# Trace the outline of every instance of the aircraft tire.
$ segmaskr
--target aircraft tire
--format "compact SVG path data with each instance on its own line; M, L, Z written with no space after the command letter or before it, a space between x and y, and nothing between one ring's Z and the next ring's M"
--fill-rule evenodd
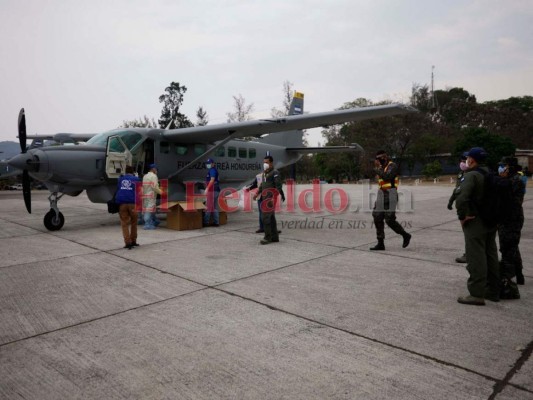
M51 210L45 215L44 220L44 224L47 229L51 231L55 231L59 230L63 227L65 219L63 215L60 211L58 217L56 217L56 213L53 209L49 209Z

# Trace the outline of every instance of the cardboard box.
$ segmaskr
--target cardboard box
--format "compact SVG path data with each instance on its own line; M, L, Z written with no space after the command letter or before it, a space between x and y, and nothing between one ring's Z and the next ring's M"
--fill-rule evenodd
M179 201L177 202L169 202L168 205L169 210L167 214L167 218L166 227L169 229L179 230L179 231L183 230L202 229L202 210L206 208L201 201L195 201L194 204L189 204L185 201ZM192 206L191 209L187 208L188 206Z

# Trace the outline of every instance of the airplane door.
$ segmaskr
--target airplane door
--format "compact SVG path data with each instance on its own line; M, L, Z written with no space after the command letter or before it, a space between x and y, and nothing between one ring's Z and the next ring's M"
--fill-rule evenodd
M132 154L118 135L108 137L107 141L105 170L108 178L117 178L124 173L127 165L132 165Z

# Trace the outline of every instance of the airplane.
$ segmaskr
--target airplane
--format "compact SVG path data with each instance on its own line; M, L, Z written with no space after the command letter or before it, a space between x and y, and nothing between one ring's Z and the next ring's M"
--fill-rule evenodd
M185 182L195 182L199 187L204 184L205 160L209 157L214 158L219 171L221 188L243 186L254 178L262 169L264 154L272 155L277 169L296 163L305 153L345 151L362 151L360 145L315 147L303 147L303 129L415 112L414 108L400 104L394 104L307 114L303 113L304 94L295 91L290 107L289 115L284 117L173 129L139 128L121 128L97 134L76 134L64 133L48 136L27 136L26 130L25 110L21 109L18 120L18 128L21 153L8 160L8 164L23 171L23 197L27 211L31 213L30 177L45 184L49 191L50 210L44 217L44 226L50 231L62 229L65 219L58 207L58 201L63 195L78 196L84 189L92 203L107 203L116 191L117 178L124 172L127 165L131 165L140 174L147 172L148 164L157 163L159 179L168 179L168 199L173 201L184 200L186 191ZM48 146L27 148L26 141L29 137L37 140L52 139L62 143L70 141L77 143L87 140L85 144ZM242 140L247 137L255 137L251 140Z

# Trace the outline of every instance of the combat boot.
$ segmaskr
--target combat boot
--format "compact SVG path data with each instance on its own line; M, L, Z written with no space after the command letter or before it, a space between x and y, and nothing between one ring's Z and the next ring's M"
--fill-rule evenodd
M378 239L378 242L376 246L370 248L370 250L385 250L384 241L383 239Z
M500 294L500 299L520 299L520 294L516 283L511 280L505 278L502 282L502 288Z
M524 275L523 275L522 271L520 271L516 273L516 278L518 286L519 285L524 285L525 283Z
M402 235L403 237L403 242L402 247L405 248L409 245L412 235L408 233L406 233Z
M461 256L456 258L455 261L458 263L467 263L466 256L466 254L464 254Z
M458 297L457 301L462 304L473 305L484 306L486 301L482 298L475 297L470 295L466 296Z

